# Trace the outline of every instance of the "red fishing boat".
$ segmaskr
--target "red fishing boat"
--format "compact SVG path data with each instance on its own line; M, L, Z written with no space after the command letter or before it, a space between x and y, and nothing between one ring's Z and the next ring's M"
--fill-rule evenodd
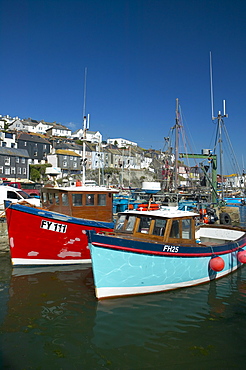
M34 207L27 204L15 204L5 201L5 209L8 231L11 261L13 265L44 265L67 264L90 263L91 259L86 232L86 230L105 231L113 230L113 220L112 205L113 193L117 191L103 187L91 186L80 186L67 188L51 187L42 189L41 197L43 208Z

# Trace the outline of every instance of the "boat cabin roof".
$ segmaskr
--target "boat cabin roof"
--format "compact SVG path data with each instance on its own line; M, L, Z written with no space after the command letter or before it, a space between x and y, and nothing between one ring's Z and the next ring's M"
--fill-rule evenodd
M176 209L174 210L151 210L147 211L127 210L121 213L122 214L131 214L137 216L142 216L140 215L151 217L158 217L156 216L163 218L171 218L169 219L175 218L194 217L198 217L199 215L198 213L187 211L183 211Z
M43 186L42 191L54 190L66 192L86 192L95 193L99 192L110 193L118 193L118 190L116 189L106 187L102 186L90 186L83 185L85 186L79 186L61 187L44 187Z

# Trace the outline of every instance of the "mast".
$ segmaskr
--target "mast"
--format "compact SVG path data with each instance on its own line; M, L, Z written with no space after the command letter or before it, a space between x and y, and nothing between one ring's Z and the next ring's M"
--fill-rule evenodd
M218 112L218 116L217 117L213 117L213 120L217 119L217 131L216 133L215 148L218 142L219 143L220 163L221 185L221 197L223 201L224 199L224 180L223 171L224 173L223 166L223 148L222 131L223 125L224 123L223 118L227 118L228 116L229 115L225 113L225 100L223 100L223 114L221 114L221 111Z
M175 129L175 168L174 175L175 173L174 182L174 186L175 192L176 192L178 184L178 161L179 143L179 122L179 101L177 97L176 102L176 112Z
M84 81L84 93L83 112L83 143L82 162L82 180L83 186L85 183L85 178L86 160L85 154L86 148L86 143L85 145L86 137L86 131L88 127L87 127L86 115L85 110L86 112L86 86L87 72L87 68L85 68ZM89 114L88 116L88 125L89 127Z

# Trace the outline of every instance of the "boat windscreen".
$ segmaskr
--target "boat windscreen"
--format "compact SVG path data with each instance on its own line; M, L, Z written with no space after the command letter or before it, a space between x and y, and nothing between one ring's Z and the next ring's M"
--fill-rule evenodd
M155 221L153 231L153 235L164 236L166 224L166 221L167 223L166 219L155 219Z

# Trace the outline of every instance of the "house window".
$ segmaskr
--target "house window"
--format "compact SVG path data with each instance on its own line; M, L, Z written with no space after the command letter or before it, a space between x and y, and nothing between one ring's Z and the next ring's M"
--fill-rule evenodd
M15 143L11 143L11 148L15 148Z
M24 146L27 146L27 142L24 142Z
M10 165L10 157L5 157L5 165Z
M11 174L15 174L15 167L11 167Z
M21 167L18 167L17 172L19 174L23 173L22 172L22 171Z
M5 133L5 138L13 139L13 134L11 133Z
M74 168L77 168L77 162L74 162L73 165Z
M16 163L19 163L19 157L16 157Z
M5 175L10 175L10 168L5 168Z
M67 161L63 161L63 167L67 167Z
M2 147L6 147L7 143L6 145L6 142L2 142Z
M21 161L22 164L25 164L25 158L22 158Z
M27 173L27 169L25 168L23 168L23 174L26 175Z
M3 166L0 166L0 174L1 174L5 173L3 171Z
M37 156L37 151L34 151L34 156Z
M63 159L66 160L67 158L67 156L63 156Z

